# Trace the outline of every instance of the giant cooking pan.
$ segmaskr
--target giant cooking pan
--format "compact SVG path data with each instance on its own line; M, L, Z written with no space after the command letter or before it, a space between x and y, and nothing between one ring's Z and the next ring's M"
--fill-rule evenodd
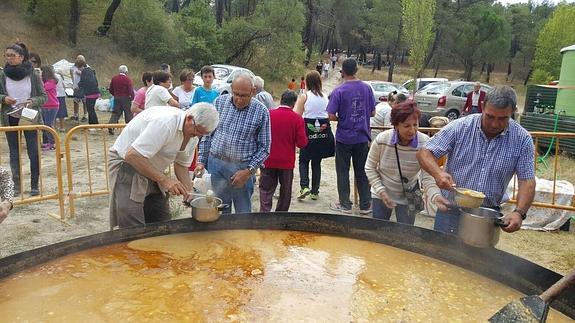
M247 229L264 229L314 232L376 242L396 247L435 258L472 271L504 284L528 295L539 294L561 278L561 275L521 258L496 249L478 249L464 244L454 236L448 235L427 229L374 219L313 213L256 213L246 214L224 215L219 221L210 223L200 223L190 218L107 232L71 240L21 253L0 259L0 279L25 269L65 255L95 247L143 238L177 233L222 230ZM575 291L571 290L566 292L553 302L553 307L571 318L575 318Z

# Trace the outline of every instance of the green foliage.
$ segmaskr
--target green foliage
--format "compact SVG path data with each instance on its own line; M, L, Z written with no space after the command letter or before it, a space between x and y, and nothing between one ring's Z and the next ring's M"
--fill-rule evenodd
M304 24L304 10L302 4L295 0L272 0L258 3L254 15L242 17L234 17L225 21L219 33L226 63L249 67L264 78L277 79L301 75L302 66L298 63L303 61L304 53L302 49L301 31Z
M36 0L36 7L30 7L31 1L21 2L20 4L23 11L27 11L27 16L30 21L38 25L49 29L58 34L63 34L67 32L67 29L69 17L69 0ZM32 9L32 12L28 11Z
M216 24L215 17L209 4L202 1L195 1L189 7L184 10L178 18L178 24L186 34L183 54L185 65L193 68L197 70L204 65L209 64L218 63L223 60L222 49Z
M433 38L434 17L436 6L435 0L402 0L403 10L403 14L404 34L409 46L409 61L411 66L415 71L415 77L419 76L423 70L423 66L429 46Z
M401 16L398 14L389 14L392 13L399 13L402 9L401 0L374 0L372 4L373 6L367 12L366 23L366 32L370 37L372 46L382 49L389 48L393 42L394 42L401 24Z
M180 29L177 29L172 16L168 15L163 8L160 2L156 0L123 0L114 17L111 35L118 44L132 54L140 56L149 61L158 62L172 62L177 60L181 57L183 50L185 35Z
M558 79L560 71L562 57L561 56L560 49L575 43L575 5L560 5L555 11L552 16L542 29L537 40L535 56L533 63L534 72L532 78L535 83L544 83L551 80Z

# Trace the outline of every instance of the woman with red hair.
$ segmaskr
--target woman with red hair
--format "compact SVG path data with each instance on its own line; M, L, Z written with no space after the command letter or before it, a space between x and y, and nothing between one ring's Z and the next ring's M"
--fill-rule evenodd
M392 108L390 117L393 128L380 133L372 142L365 167L367 176L371 186L373 217L380 219L389 220L394 209L395 211L397 222L414 225L415 215L419 210L410 207L412 193L419 190L419 177L423 187L432 198L441 193L432 176L421 169L416 157L417 152L430 137L418 131L421 112L414 101L406 101L396 105Z

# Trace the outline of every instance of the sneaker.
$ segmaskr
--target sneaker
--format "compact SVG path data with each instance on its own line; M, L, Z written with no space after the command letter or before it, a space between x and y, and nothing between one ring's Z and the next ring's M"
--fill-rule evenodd
M305 188L300 189L300 193L297 198L298 200L302 200L306 198L310 193L311 192L309 188L305 187Z
M84 116L83 116L80 121L82 122L86 122L89 120Z
M41 144L42 151L44 151L45 152L50 150L51 145L48 143L44 143L46 144Z
M108 130L109 135L113 136L114 134L114 130L110 128Z
M329 207L330 209L331 210L340 212L346 214L352 214L352 210L351 209L347 209L341 206L342 205L338 202L332 202Z
M78 116L76 115L73 116L68 119L75 121L79 120L78 119Z
M40 195L39 189L36 188L34 189L35 188L31 189L30 194L30 196L36 196Z
M319 196L319 194L317 194L311 193L310 196L311 200L318 200Z
M364 215L370 215L372 213L372 209L370 207L369 209L363 210L360 209L359 212L359 214Z

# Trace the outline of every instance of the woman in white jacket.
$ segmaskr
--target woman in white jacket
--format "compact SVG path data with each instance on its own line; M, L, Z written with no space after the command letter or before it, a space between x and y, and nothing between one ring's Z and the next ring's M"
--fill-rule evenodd
M391 123L394 128L380 133L372 142L365 168L368 179L371 185L373 217L386 220L390 220L391 212L395 209L397 222L414 225L415 213L409 211L407 199L404 190L409 190L418 184L419 177L421 177L421 183L426 192L434 200L436 195L440 193L433 177L421 169L416 157L417 152L430 137L418 131L418 124L421 113L415 102L407 101L394 106L391 112ZM403 176L403 186L401 181L400 170L399 165Z

